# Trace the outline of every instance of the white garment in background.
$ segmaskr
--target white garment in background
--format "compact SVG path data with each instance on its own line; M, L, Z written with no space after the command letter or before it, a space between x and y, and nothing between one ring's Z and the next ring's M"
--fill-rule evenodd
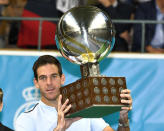
M57 4L56 5L57 7L56 8L62 12L63 12L63 13L76 6L78 6L79 0L57 0Z

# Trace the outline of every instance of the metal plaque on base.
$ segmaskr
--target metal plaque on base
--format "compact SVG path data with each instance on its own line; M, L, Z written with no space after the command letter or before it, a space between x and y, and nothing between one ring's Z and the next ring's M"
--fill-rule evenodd
M99 8L92 6L84 6L82 7L76 7L71 9L64 14L60 19L57 28L56 38L55 36L57 46L62 55L68 60L73 63L79 64L81 72L81 79L78 80L61 88L62 102L64 102L68 97L69 102L72 106L66 117L76 117L93 118L102 117L109 114L119 111L123 105L121 102L120 94L121 90L126 88L126 82L125 77L110 77L104 76L100 74L99 63L102 59L106 57L111 51L114 45L115 39L115 31L111 20L109 16Z

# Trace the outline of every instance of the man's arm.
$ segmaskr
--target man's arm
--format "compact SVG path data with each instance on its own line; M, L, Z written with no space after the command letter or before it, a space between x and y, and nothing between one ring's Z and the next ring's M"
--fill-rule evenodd
M124 91L123 89L120 95L122 99L121 102L122 103L126 105L129 105L121 108L123 109L120 111L120 116L119 123L117 131L130 131L128 116L128 111L132 109L132 99L130 94L130 90L126 89ZM109 126L108 126L102 131L115 131Z
M122 99L121 102L122 103L129 106L122 107L122 110L120 112L120 116L119 123L117 131L130 131L129 123L128 116L128 110L129 112L132 108L132 98L130 94L130 90L126 89L124 91L123 89L120 95Z
M129 123L128 116L128 110L123 110L121 111L120 112L120 116L119 123L117 131L130 131Z

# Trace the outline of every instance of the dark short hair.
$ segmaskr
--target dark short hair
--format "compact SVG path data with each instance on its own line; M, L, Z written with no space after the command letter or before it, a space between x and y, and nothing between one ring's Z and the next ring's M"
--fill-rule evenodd
M42 55L44 56L40 56L35 62L33 66L34 77L35 77L37 81L38 79L37 69L41 66L48 64L53 64L57 66L58 68L58 72L61 77L62 73L62 70L60 62L53 56L49 55Z
M3 92L1 88L0 89L0 105L2 103L3 99Z

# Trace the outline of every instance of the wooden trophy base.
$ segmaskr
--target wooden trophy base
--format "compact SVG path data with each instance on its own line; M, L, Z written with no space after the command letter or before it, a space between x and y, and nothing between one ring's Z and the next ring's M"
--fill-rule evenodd
M122 89L126 89L126 82L125 77L106 77L98 76L96 77L90 77L82 78L73 83L72 83L61 88L62 100L62 104L68 97L69 101L69 105L70 103L72 106L66 117L72 118L73 117L93 118L97 118L105 116L121 110L121 107L124 106L121 102L120 94Z

